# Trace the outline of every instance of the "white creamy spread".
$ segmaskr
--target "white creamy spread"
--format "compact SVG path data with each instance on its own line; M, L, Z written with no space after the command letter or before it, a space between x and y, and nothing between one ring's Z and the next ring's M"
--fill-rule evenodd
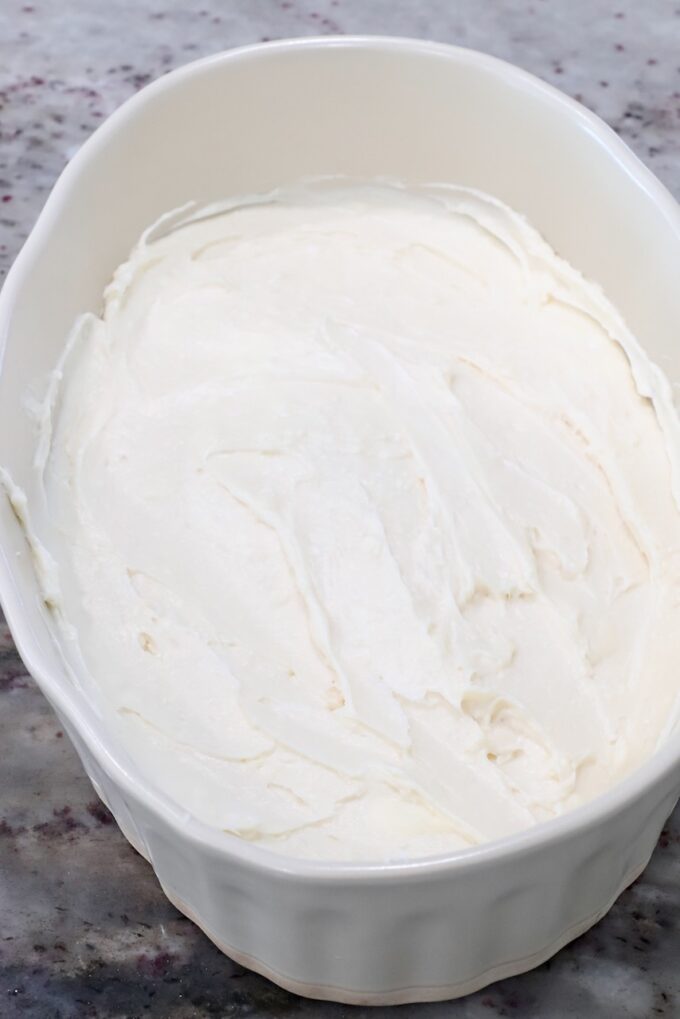
M31 513L33 546L49 564L49 600L61 622L63 652L145 775L206 823L293 855L368 860L421 856L498 838L560 814L605 790L651 754L669 725L677 701L680 660L680 515L672 491L679 427L666 378L649 361L603 294L555 255L523 219L490 197L463 188L340 184L336 181L245 199L148 231L107 287L102 317L82 317L52 378L40 416Z

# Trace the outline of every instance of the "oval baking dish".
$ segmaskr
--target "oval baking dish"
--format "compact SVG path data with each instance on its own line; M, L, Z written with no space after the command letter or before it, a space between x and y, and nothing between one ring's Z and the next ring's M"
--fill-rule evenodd
M559 254L604 288L654 361L680 384L680 287L680 210L670 195L609 128L586 110L536 78L486 55L422 41L368 37L292 40L235 50L190 64L150 85L119 109L83 146L60 177L0 296L2 367L0 378L0 461L30 494L34 432L22 404L27 385L49 372L78 313L97 310L104 286L141 232L161 214L190 200L206 203L322 174L462 184L493 194L527 216ZM150 861L167 896L230 956L300 994L358 1003L400 1003L458 996L536 965L596 922L647 863L662 826L680 793L680 736L676 731L646 764L608 793L560 818L492 844L410 863L363 865L299 861L255 846L202 824L150 785L117 744L96 709L68 679L55 645L49 615L42 603L21 529L4 497L0 502L0 599L21 655L73 741L89 776L131 843Z

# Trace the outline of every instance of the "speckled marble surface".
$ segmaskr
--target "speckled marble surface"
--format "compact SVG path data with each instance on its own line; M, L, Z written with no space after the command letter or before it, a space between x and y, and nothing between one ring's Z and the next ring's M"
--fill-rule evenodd
M5 274L63 164L104 117L148 80L192 58L242 43L294 35L369 32L429 37L486 50L531 70L580 99L614 127L680 198L680 0L429 0L181 0L62 0L0 0L0 274ZM0 622L0 1016L39 1019L133 1019L144 1016L172 1019L244 1016L360 1017L369 1011L306 1001L284 992L227 960L165 900L149 866L129 847L91 789L68 742L16 654L6 627ZM618 1019L680 1016L680 809L667 825L650 866L598 926L539 969L454 1003L371 1010L371 1019L449 1019L491 1019L495 1016L520 1016L524 1019Z

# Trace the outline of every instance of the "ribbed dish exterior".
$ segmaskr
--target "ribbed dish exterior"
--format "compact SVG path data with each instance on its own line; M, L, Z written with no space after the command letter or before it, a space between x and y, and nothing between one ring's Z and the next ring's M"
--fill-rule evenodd
M538 965L599 920L622 891L644 870L678 795L678 776L616 814L555 844L545 844L485 866L456 867L433 874L415 869L411 877L383 880L306 877L255 868L206 847L189 837L182 839L163 819L120 791L65 720L65 724L94 787L114 815L126 839L150 862L167 897L230 957L297 994L355 1004L396 1004L458 997Z

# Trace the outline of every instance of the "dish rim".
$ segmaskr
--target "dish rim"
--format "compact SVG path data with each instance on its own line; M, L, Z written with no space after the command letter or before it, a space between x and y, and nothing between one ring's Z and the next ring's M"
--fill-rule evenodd
M120 759L122 748L83 694L43 663L38 643L22 616L22 601L0 533L0 600L8 626L24 664L50 703L70 724L114 784L169 826L175 835L251 869L306 882L340 883L413 881L447 873L463 873L470 868L489 866L565 840L605 822L680 767L680 733L669 735L648 760L614 786L592 800L556 818L508 836L468 848L418 858L370 862L342 861L295 857L253 843L200 821ZM183 65L158 78L124 101L86 140L62 170L0 291L0 373L9 336L12 311L17 295L29 281L33 261L63 205L75 199L80 172L127 121L162 92L179 87L210 66L266 56L268 52L342 48L416 52L479 67L550 102L557 114L571 120L595 137L680 236L680 207L668 190L604 121L555 87L507 61L473 49L416 38L374 35L294 37L242 46L212 54Z

